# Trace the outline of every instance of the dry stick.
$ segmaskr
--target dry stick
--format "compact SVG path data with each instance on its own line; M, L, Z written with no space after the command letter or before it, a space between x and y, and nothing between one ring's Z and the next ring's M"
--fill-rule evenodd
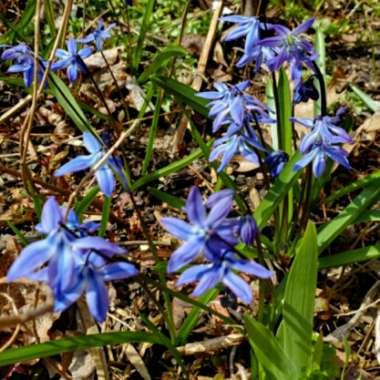
M216 2L215 10L214 11L206 39L201 52L200 58L199 58L197 71L191 87L196 91L199 91L201 88L208 61L210 54L211 48L215 39L217 31L218 21L223 9L224 3L225 1L221 0ZM178 128L175 134L173 149L177 149L177 148L181 143L183 139L188 123L186 116L184 115L181 120Z
M21 325L19 322L16 326L16 328L13 333L11 337L7 340L7 342L0 347L0 353L6 349L11 345L12 345L17 336L20 330L21 326ZM13 311L15 315L19 315L17 307L13 298L11 298L8 294L1 292L3 293L0 293L1 296L7 299L7 300L12 307Z
M37 101L40 96L41 95L48 77L49 72L57 49L60 41L63 37L65 32L65 26L68 23L71 10L73 4L73 0L67 0L63 16L62 23L57 35L51 52L48 61L46 69L37 92L35 94L35 89L37 88L38 78L36 71L38 68L38 44L39 36L35 37L35 55L34 59L36 63L34 65L34 78L33 87L32 106L21 128L20 139L20 151L22 158L22 163L23 179L32 180L26 164L26 151L27 143L24 148L25 141L28 143L34 115L36 108ZM37 29L39 29L39 17L40 13L36 4L36 25L38 23ZM28 192L28 182L25 183Z
M34 55L33 78L32 105L23 125L20 132L20 145L21 167L22 178L26 189L29 194L35 193L36 190L32 181L31 180L31 174L28 169L26 161L27 161L28 146L32 143L29 141L30 133L33 121L33 117L37 106L38 78L39 64L40 66L39 57L40 33L40 21L42 4L42 0L37 0L36 3L34 31Z

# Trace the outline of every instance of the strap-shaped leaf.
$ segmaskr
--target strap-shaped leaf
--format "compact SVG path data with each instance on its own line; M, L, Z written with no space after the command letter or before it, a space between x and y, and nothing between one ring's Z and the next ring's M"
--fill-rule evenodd
M299 377L304 369L309 368L311 363L312 351L312 342L313 320L315 293L317 278L318 263L317 259L318 255L316 230L313 223L309 222L301 243L298 248L286 282L283 311L283 319L281 329L281 340L282 346L287 355L292 359L296 366Z
M269 329L257 321L247 314L244 316L244 320L249 342L260 364L277 380L296 380L297 371L295 367L293 358L287 355L276 338Z

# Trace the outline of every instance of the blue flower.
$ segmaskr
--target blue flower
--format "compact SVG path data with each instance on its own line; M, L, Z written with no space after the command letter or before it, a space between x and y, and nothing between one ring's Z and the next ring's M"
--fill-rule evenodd
M277 177L281 172L288 161L288 157L286 153L281 151L273 151L265 158L265 162L269 169L270 173L273 178Z
M246 37L244 50L244 54L236 64L237 67L242 67L252 62L256 61L256 71L259 71L260 67L269 60L273 58L275 54L274 49L263 46L258 43L261 41L261 31L268 29L268 24L260 22L257 17L239 16L226 16L221 19L228 22L236 23L238 26L229 33L225 39L225 41L235 40L242 37Z
M66 223L65 220L66 209L59 206L54 197L49 197L44 206L41 217L41 222L36 226L36 230L46 235L44 239L32 243L23 249L8 271L7 280L12 281L22 277L34 280L47 282L55 296L54 311L61 311L77 300L82 293L86 291L87 301L91 312L98 321L104 320L108 305L108 299L104 282L128 277L137 273L136 269L130 264L122 262L107 263L107 258L126 253L126 250L98 236L88 236L89 232L95 231L99 225L91 221L80 224L77 215L70 209Z
M301 36L301 34L308 30L314 22L314 18L312 18L303 23L293 30L292 31L284 26L276 24L269 25L269 30L274 30L277 34L276 36L265 38L257 43L263 46L274 49L276 55L268 60L267 64L271 71L276 71L287 61L291 66L291 75L293 80L300 80L302 69L302 64L305 64L312 69L313 67L312 62L314 62L317 56L311 43Z
M104 41L110 38L111 38L110 30L117 24L111 24L106 28L104 28L103 21L102 19L99 19L97 28L91 33L85 37L81 39L78 39L78 42L85 43L89 43L95 41L97 51L99 51L103 50Z
M220 173L230 162L234 156L239 155L256 164L259 164L258 156L254 149L265 151L265 148L261 144L252 128L244 128L242 132L231 135L227 133L222 137L216 140L213 145L213 149L210 154L209 159L210 162L214 161L221 156L221 163L217 170Z
M251 215L248 214L240 218L240 223L239 230L240 240L244 243L248 245L252 245L256 238L259 232L259 230L257 224L255 220Z
M260 278L267 279L272 276L272 272L251 260L245 260L240 258L232 252L227 250L217 257L211 263L192 266L181 274L176 284L177 286L199 281L192 294L194 296L199 296L221 283L226 286L239 298L246 304L250 304L253 299L252 294L252 290L248 283L247 283L233 271L240 271Z
M294 103L299 104L297 103L306 102L310 99L315 100L319 99L319 93L314 83L314 76L311 76L305 81L302 80L302 78L295 83L294 94Z
M232 195L222 197L217 202L213 202L209 211L207 212L202 200L201 193L197 187L193 187L188 196L185 208L190 224L180 219L171 217L162 218L161 222L165 229L177 238L185 242L172 254L168 263L167 271L170 273L178 270L191 262L203 254L207 257L210 252L207 245L210 239L222 239L228 242L233 246L237 243L234 229L227 227L228 220L226 218L232 207Z
M298 170L312 162L313 173L316 177L320 177L325 170L327 158L330 158L350 170L351 167L347 158L348 152L336 144L343 143L354 143L353 139L349 136L345 130L337 126L344 111L341 108L334 117L326 116L321 116L312 120L297 118L292 118L292 120L297 122L311 129L311 130L303 139L301 143L300 150L304 155L294 166L294 170Z
M96 321L101 323L105 320L109 305L108 294L107 288L104 282L124 279L138 274L138 270L132 264L125 262L116 262L108 263L103 257L92 251L82 254L76 264L74 271L76 280L71 288L63 290L58 287L54 289L55 298L54 311L59 312L65 310L79 298L84 292L86 295L86 300L90 311Z
M91 153L88 155L82 155L75 158L61 167L55 172L55 176L62 176L69 173L81 171L93 167L106 153L96 138L88 132L84 132L83 135L84 147ZM122 165L120 159L117 157L111 156L95 173L95 175L101 191L107 196L110 197L115 189L115 180L113 172L115 172L126 188L128 188L128 183L122 169Z
M67 224L64 224L65 208L59 206L54 197L49 197L42 210L41 221L36 227L37 231L46 235L46 238L32 243L23 249L18 257L9 270L7 276L8 281L12 281L22 277L36 276L36 272L43 264L48 263L47 272L49 286L53 287L58 284L64 289L70 286L74 279L74 271L76 256L75 251L86 249L95 249L106 255L120 254L125 252L125 250L99 237L86 236L88 232L96 230L99 226L93 222L89 223L79 224L77 217L74 212L70 210ZM81 231L76 235L75 231Z
M16 62L8 68L7 73L22 73L23 75L24 83L26 87L30 87L32 85L34 77L34 58L33 51L25 44L21 44L4 50L1 56L1 60L12 60ZM40 62L38 66L38 81L41 82L44 72L45 61L40 58Z
M75 82L78 77L78 71L83 73L87 73L87 68L83 61L83 60L91 55L94 48L88 47L83 48L78 51L77 41L71 37L67 44L68 51L61 49L57 49L56 53L56 57L61 60L52 65L52 70L54 71L66 68L67 70L67 76L70 82Z

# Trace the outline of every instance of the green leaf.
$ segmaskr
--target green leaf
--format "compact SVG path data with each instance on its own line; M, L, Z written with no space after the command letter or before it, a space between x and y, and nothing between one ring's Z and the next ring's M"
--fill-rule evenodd
M280 112L280 120L279 120L281 128L281 139L280 137L281 144L280 149L287 153L290 157L293 151L292 148L292 124L289 119L292 115L292 103L291 98L290 85L289 80L286 73L284 69L281 69L279 74L278 89Z
M376 112L379 110L380 110L380 102L374 100L368 95L364 92L354 85L350 85L350 86L353 91L363 102L371 111Z
M7 225L18 238L19 238L22 245L25 246L29 244L29 242L28 240L25 236L11 221L5 220L5 222Z
M294 183L300 175L302 171L294 171L293 168L296 162L300 159L301 155L300 153L295 153L290 160L285 166L283 170L280 175L279 175L258 207L255 211L254 214L255 219L260 229L264 228L266 224L269 219L274 213L279 204L284 198L288 193Z
M297 372L293 362L293 358L289 357L282 348L279 342L268 328L256 321L246 313L244 317L245 326L247 331L249 343L250 343L259 362L276 380L287 380L296 379Z
M379 180L380 178L380 171L376 171L345 186L338 190L333 192L330 196L326 198L326 204L330 204L334 201L340 198L345 195L357 190L365 186L375 180Z
M181 170L192 163L194 161L202 156L202 152L200 149L196 149L190 154L182 159L170 164L147 175L140 178L131 186L133 191L134 191L141 187L158 179L169 175L173 173Z
M147 144L145 156L143 162L142 174L146 176L150 162L153 156L154 143L156 138L157 131L159 119L163 97L161 91L157 91L157 97L153 117L151 125L149 129L148 144Z
M152 63L145 69L138 79L138 82L141 84L148 80L151 76L157 73L162 67L167 66L169 60L175 57L182 57L186 55L186 51L183 47L172 45L174 46L168 46L158 53L156 55L153 59Z
M325 35L321 23L316 27L315 44L315 48L318 55L317 62L316 62L319 67L324 79L326 85L326 52ZM314 116L317 116L321 114L321 96L314 102ZM320 94L320 85L318 80L315 80L315 85Z
M149 188L148 191L155 197L163 202L165 202L174 208L181 209L185 206L186 201L183 199L172 195L166 192L159 190L155 188Z
M91 188L81 201L76 203L74 206L74 209L79 216L81 216L88 208L94 200L96 197L99 191L99 187L97 186L93 186L95 187Z
M190 106L194 110L202 115L202 116L207 117L208 115L208 111L207 107L208 101L202 98L195 95L196 93L192 88L175 80L169 78L159 77L153 77L152 79L155 83L166 91L166 93L173 95L178 103L181 103Z
M320 253L324 251L334 239L340 235L350 224L353 224L360 215L380 199L380 181L375 181L369 185L356 197L353 200L340 214L328 223L324 225L318 233L318 237L317 239L319 251Z
M140 64L142 54L144 46L145 37L150 25L152 17L154 5L155 5L155 0L148 0L145 6L145 10L143 16L139 34L137 44L133 53L132 62L132 71L137 72L138 67Z
M102 237L105 236L109 221L111 208L112 198L113 197L110 197L104 196L103 201L102 215L101 224L100 228L97 235Z
M182 345L186 343L188 337L198 322L201 314L202 313L202 309L196 306L194 306L189 314L186 318L182 325L177 335L176 345ZM212 289L203 295L199 298L199 302L204 304L208 304L212 300L216 298L219 293L218 289Z
M146 342L154 344L165 345L160 336L144 332L119 332L115 333L106 333L60 339L50 341L45 343L35 344L29 346L12 349L0 353L0 366L36 359L39 359L55 355L66 352L80 351L95 347L136 342Z
M360 262L365 261L376 259L380 257L380 243L375 245L369 246L336 254L319 258L319 269L323 269L333 267L337 267L345 265L348 265Z
M56 75L52 73L49 73L49 87L52 93L59 103L63 108L66 113L81 132L89 132L95 136L98 137L95 130L91 125L82 110L78 103L65 83Z
M298 376L311 365L313 321L314 304L317 279L317 275L318 263L317 259L318 255L316 230L314 224L309 222L303 238L291 267L286 283L283 310L283 319L281 328L282 348L293 361L295 364L298 372Z
M371 210L363 213L355 220L355 224L361 223L372 222L376 222L380 221L380 210Z

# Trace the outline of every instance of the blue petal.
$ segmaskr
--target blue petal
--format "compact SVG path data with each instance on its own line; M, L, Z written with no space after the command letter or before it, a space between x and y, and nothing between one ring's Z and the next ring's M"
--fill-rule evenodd
M23 64L17 64L13 65L8 68L7 73L16 73L23 72L29 69L30 69L30 64L26 63L21 63Z
M231 264L232 268L233 268L244 273L250 274L260 278L267 279L272 277L273 273L261 265L253 261L249 260L242 260L240 259L235 261Z
M64 59L69 59L71 58L71 54L70 54L66 51L62 49L57 49L55 55L57 58Z
M88 236L82 238L76 239L72 244L75 249L82 249L86 250L90 249L91 250L93 249L101 252L107 255L111 256L115 254L119 255L124 254L128 251L127 250L101 237L97 236Z
M234 190L230 189L223 189L209 196L205 204L207 206L205 207L211 208L220 201L225 198L228 198L233 199L234 194Z
M302 158L294 165L293 170L296 171L308 165L314 158L317 152L315 151L317 150L313 150L308 153Z
M63 69L67 67L71 64L72 59L70 58L66 59L65 59L52 64L52 71L54 72L58 70Z
M108 292L104 282L102 278L98 275L92 271L89 271L87 288L86 297L87 304L92 315L97 322L103 322L105 319L107 314L109 301L108 300Z
M326 166L326 158L323 152L324 151L319 151L316 155L314 160L313 163L313 167L312 167L314 175L318 178L324 173Z
M84 47L86 48L81 49L78 54L79 54L82 59L84 59L90 56L93 52L93 48L89 47Z
M75 39L74 38L70 38L68 42L67 43L68 51L72 54L70 55L75 55L77 52L77 44Z
M297 27L291 32L293 35L297 35L301 33L305 32L311 27L315 20L315 18L312 18L308 20L301 24Z
M229 213L231 211L233 198L229 197L224 197L218 202L213 206L206 219L206 220L205 224L210 228L215 228L220 224L222 223Z
M250 304L253 300L252 291L249 285L241 278L237 275L230 271L223 277L223 283L239 298L246 304Z
M67 76L70 82L72 83L76 81L78 76L78 68L76 64L71 63L67 68Z
M193 296L199 296L203 294L207 291L214 288L222 279L222 274L220 270L220 266L214 266L206 272L203 275L198 284L192 293Z
M97 138L90 133L88 132L84 132L83 135L83 142L86 149L91 153L96 153L100 151L102 147Z
M116 262L118 263L113 263L105 266L102 270L102 274L104 279L104 281L110 281L124 279L138 274L139 272L137 268L133 265L125 262Z
M176 250L172 254L169 260L167 267L167 272L170 273L174 272L196 259L201 253L204 247L204 240L200 238L196 238L186 242Z
M198 188L194 186L191 189L187 199L185 209L189 219L191 223L199 226L203 226L206 216L205 208L204 208L201 194Z
M103 194L107 196L107 197L111 197L113 192L115 188L115 179L113 174L112 171L108 165L103 165L102 167L97 170L95 174L99 185L99 187Z
M48 234L54 230L59 227L59 223L63 221L63 217L61 209L54 196L49 196L43 207L41 217L41 222L36 228L37 231L46 234Z
M32 243L24 248L11 266L7 274L7 280L12 281L25 276L33 272L43 264L50 259L54 251L52 251L51 246L46 239Z
M179 286L187 284L193 282L199 281L204 274L210 269L210 265L206 265L205 264L201 265L196 265L189 268L182 273L176 283L177 286Z
M192 237L194 236L193 228L191 225L180 219L171 217L167 217L165 218L161 218L160 221L164 227L167 231L178 239L183 240L188 240Z
M54 304L54 311L59 312L63 311L79 299L79 298L85 290L86 284L82 277L83 276L79 276L77 283L70 289L63 291L58 288L53 288L55 301Z
M94 165L98 157L92 154L90 155L83 155L79 156L68 162L61 167L56 171L54 175L58 177L58 176L62 176L67 174L69 173L81 171L87 169L93 165Z

